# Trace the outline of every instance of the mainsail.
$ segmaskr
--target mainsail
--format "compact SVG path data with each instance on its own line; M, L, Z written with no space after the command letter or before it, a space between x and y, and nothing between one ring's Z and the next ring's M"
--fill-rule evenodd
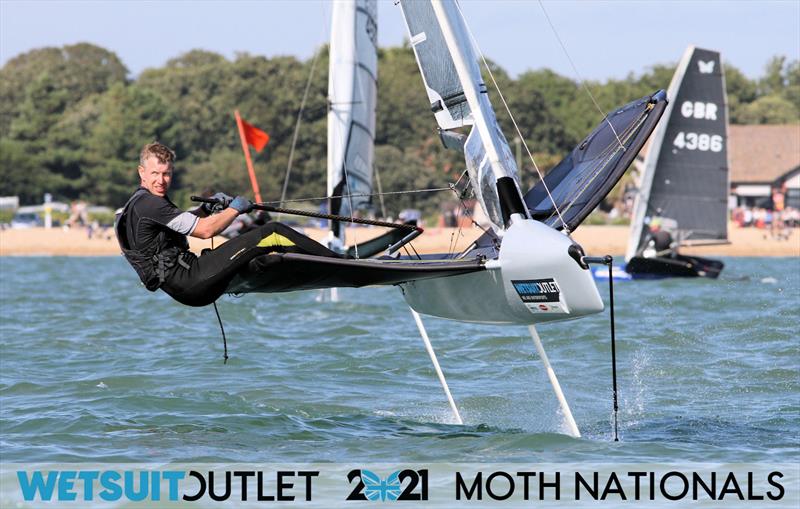
M490 220L492 227L499 234L507 227L508 217L504 217L498 194L498 179L509 177L513 185L509 192L520 196L518 174L515 161L507 142L500 129L487 95L486 87L482 79L477 57L459 9L455 2L422 2L410 0L400 2L415 54L431 104L431 108L441 129L447 130L470 125L474 125L464 145L465 158L471 183L477 198Z
M372 186L377 85L377 5L375 0L350 0L335 2L333 6L329 72L328 157L328 196L332 197L330 201L330 213L347 216L369 205ZM336 222L333 226L334 235L342 239L342 226Z
M725 242L727 238L727 197L729 190L729 180L727 148L727 103L722 63L719 52L689 46L679 64L668 91L669 105L664 113L667 120L657 127L647 154L632 220L631 235L626 256L628 260L640 253L649 238L650 224L656 219L663 224L676 225L674 239L684 244Z

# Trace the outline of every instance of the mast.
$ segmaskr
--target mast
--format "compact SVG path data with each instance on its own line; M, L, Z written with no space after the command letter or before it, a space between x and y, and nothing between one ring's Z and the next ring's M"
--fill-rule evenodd
M499 129L493 133L490 129L488 119L492 119L492 124L496 127L496 119L490 103L485 96L479 96L478 83L481 75L464 22L454 2L444 2L440 0L433 0L432 5L440 27L474 119L474 125L479 135L497 184L497 192L505 226L509 226L512 219L521 219L530 217L523 203L522 195L516 180L516 168L509 172L507 157L501 158L501 153L510 152L506 140L498 136Z
M524 204L517 180L517 169L507 156L510 152L508 144L499 129L491 104L486 96L479 96L478 83L480 79L480 72L465 25L457 6L452 1L445 3L440 0L433 0L431 3L455 67L482 143L483 148L486 152L497 187L496 191L503 219L504 226L508 227L513 219L529 218L528 210ZM490 129L488 119L491 119L492 126L496 128L494 132Z
M500 128L489 100L469 33L457 4L451 0L422 1L400 0L403 15L431 108L446 146L463 150L471 186L495 233L501 237L511 222L511 216L530 217L522 200L514 157ZM469 135L447 131L472 126Z
M457 39L447 11L441 0L433 0L432 5L451 55L466 98L474 117L475 125L484 141L483 145L488 154L491 166L496 178L507 177L507 173L500 163L500 150L497 145L497 141L491 134L486 123L486 113L484 109L487 105L479 99L478 92L472 78L476 70L467 68L466 58L460 44L469 43L462 34L461 40ZM469 62L475 62L474 57ZM459 13L454 13L457 17Z

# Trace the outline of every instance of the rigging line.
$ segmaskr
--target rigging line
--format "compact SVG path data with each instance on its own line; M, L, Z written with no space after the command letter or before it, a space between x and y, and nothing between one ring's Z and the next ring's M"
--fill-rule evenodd
M472 43L477 50L484 65L494 85L522 143L542 183L544 188L554 207L563 226L563 231L569 236L570 230L560 211L558 206L544 178L544 176L538 166L512 113L484 55L480 48L474 35L458 2L454 2L460 14Z
M456 216L457 226L458 224L458 229L453 240L453 257L455 257L455 249L457 245L458 240L462 237L463 226L459 216L460 216L462 210L465 217L469 217L474 224L475 222L472 218L472 211L470 211L465 202L463 197L462 197L457 193L459 201L459 212Z
M316 65L322 49L316 51L312 63L311 68L298 113L290 150L284 182L282 190L280 204L284 202L286 197L293 161L294 154L301 124L303 114L315 72Z
M583 193L594 180L599 177L602 170L616 157L620 150L618 146L612 143L603 149L601 153L596 156L597 163L587 171L582 184L574 190L572 197L567 198L567 202L562 212L565 213L574 206L577 201L582 198ZM633 121L622 131L622 135L626 142L630 140L638 131L646 119L646 115L642 115ZM552 218L555 213L550 213L550 216L540 221L545 222Z
M454 188L458 185L467 173L469 169L465 169L457 180L452 186Z
M602 109L587 86L586 82L582 77L572 59L565 45L557 31L543 4L542 0L537 0L552 31L563 51L582 87L586 92L597 109L609 126L616 137L618 142L624 151L625 149L624 145L620 139L614 127L609 120L607 115Z
M455 251L455 247L457 242L456 231L452 231L451 234L450 241L447 252L448 256L453 255ZM456 209L454 216L458 225L460 226L460 220L462 201L460 201ZM458 231L460 232L460 227Z
M454 191L458 199L461 199L461 195L469 189L469 185L467 185L462 193L459 193L457 187L464 177L468 172L468 168L465 169L455 183L449 185L449 189Z
M359 193L351 195L354 197L368 197L389 195L410 194L434 192L449 191L453 188L450 187L444 187L440 188L430 188L413 190L397 191L391 191L375 193ZM347 195L335 195L331 196L298 198L294 199L284 200L285 203L309 201L321 201L333 198L343 198ZM265 201L261 204L279 204L282 202L276 201Z
M414 247L413 244L414 243L409 242L408 245L414 252L414 253L419 260L422 260L422 258Z
M381 209L382 219L387 217L383 195L383 191L377 164L373 164L373 169L375 177L375 181L378 188L378 193Z
M464 216L469 218L472 224L488 235L492 235L489 229L486 228L479 224L474 218L473 211L474 213L474 206L471 211L467 206L465 202L465 198L460 195L454 186L452 189L455 193L460 204L464 211ZM459 221L459 234L461 231L461 226Z
M228 359L229 359L227 346L227 342L223 324L218 309L216 301L214 301L213 306L220 328L222 336L224 349L223 358L223 364L227 364Z
M348 176L347 167L346 161L343 160L343 167L345 179L345 185L347 189L347 197L349 204L351 222L354 222L355 217L354 214L355 212L353 208L352 196L350 188L350 180ZM354 238L354 245L353 243L355 259L359 259L358 248L358 243L356 238Z
M213 303L213 307L219 324L223 341L224 352L223 353L223 364L227 364L228 358L229 360L227 345L227 341L222 320L215 300ZM211 249L214 250L214 240L212 236L211 241Z

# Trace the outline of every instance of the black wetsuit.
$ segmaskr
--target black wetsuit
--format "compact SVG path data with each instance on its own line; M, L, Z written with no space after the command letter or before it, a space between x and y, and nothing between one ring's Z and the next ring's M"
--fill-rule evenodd
M147 288L153 291L159 287L183 305L202 306L210 304L223 294L233 277L255 257L273 252L292 252L335 257L340 256L315 241L280 223L269 222L224 243L215 249L207 249L198 257L189 251L186 235L193 232L199 220L199 213L195 211L185 212L176 207L167 197L160 197L140 188L129 201L117 222L116 231L123 253L137 272Z

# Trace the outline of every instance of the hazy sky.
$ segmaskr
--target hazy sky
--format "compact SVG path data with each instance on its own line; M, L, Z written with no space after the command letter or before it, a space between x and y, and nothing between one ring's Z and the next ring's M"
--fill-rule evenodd
M116 52L134 76L146 68L162 66L167 60L193 48L203 48L231 57L242 51L265 56L290 55L306 58L329 37L330 3L316 0L147 1L143 0L88 1L52 0L25 1L0 0L0 65L19 53L38 47L55 46L87 41ZM542 2L582 77L589 79L622 78L630 72L640 73L656 63L676 62L689 44L721 51L724 59L751 77L760 76L769 57L779 54L800 59L800 0L760 1L590 1L552 0ZM538 2L530 0L462 0L462 8L483 52L513 74L546 66L574 79L575 75ZM389 0L379 2L379 41L382 46L401 44L406 34L399 7Z

